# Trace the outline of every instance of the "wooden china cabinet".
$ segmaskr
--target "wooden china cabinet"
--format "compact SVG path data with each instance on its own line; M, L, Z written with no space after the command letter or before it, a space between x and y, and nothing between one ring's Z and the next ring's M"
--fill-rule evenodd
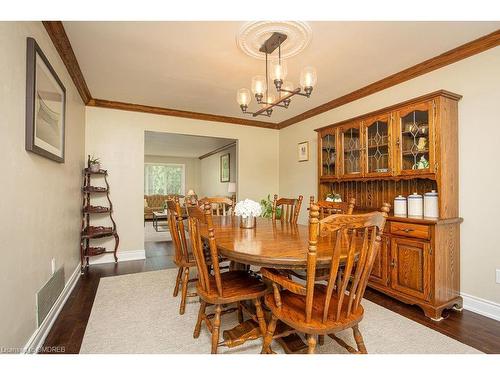
M325 199L327 194L333 192L340 194L344 201L355 198L357 212L378 210L385 201L392 205L395 197L399 195L407 196L415 192L422 194L435 189L439 195L439 218L419 218L397 217L391 211L384 231L381 250L374 264L369 283L371 287L406 303L419 305L428 317L439 320L444 309L451 308L462 309L462 301L460 294L460 224L462 220L458 215L458 102L462 96L442 90L436 92L341 122L317 129L318 135L318 199Z

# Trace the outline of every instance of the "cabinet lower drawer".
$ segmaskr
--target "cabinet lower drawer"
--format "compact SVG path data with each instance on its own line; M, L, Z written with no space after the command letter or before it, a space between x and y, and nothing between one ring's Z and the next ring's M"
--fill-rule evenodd
M428 225L424 225L408 223L396 222L390 222L390 233L396 235L425 239L430 239L430 229Z

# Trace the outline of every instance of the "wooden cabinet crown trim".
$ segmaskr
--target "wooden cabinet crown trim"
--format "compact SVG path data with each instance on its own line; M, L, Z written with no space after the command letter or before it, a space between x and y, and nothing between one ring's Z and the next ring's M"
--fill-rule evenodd
M388 112L393 112L413 104L417 104L421 102L426 101L433 99L437 97L443 97L458 101L463 97L458 94L445 90L439 90L434 92L427 94L414 98L370 112L348 119L332 124L331 124L315 129L316 132L322 131L323 129L332 127L336 127L350 123L354 122L358 122L365 119L369 117L373 117L380 116Z

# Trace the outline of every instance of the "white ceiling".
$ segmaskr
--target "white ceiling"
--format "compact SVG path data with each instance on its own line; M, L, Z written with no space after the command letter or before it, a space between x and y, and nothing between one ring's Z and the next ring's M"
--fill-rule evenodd
M236 36L244 22L63 22L91 93L96 98L245 118L253 118L241 113L236 101L236 91L242 87L250 88L251 76L263 73L263 62L245 55L237 46ZM500 22L336 22L309 22L312 32L312 41L304 51L288 61L289 79L297 85L301 67L312 64L317 68L318 82L310 99L299 97L293 99L289 109L276 109L269 121L280 122L408 67L499 29ZM250 104L250 111L256 107L255 101ZM259 120L269 120L263 116Z
M198 157L213 151L218 148L234 142L236 140L231 139L197 136L177 134L145 131L145 142L144 149L145 155L169 156L180 157L186 157L191 158Z

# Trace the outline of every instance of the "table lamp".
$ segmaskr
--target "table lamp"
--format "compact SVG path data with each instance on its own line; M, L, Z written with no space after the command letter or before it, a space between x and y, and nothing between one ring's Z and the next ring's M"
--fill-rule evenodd
M197 196L193 189L189 189L186 195L185 203L193 206L197 204Z

